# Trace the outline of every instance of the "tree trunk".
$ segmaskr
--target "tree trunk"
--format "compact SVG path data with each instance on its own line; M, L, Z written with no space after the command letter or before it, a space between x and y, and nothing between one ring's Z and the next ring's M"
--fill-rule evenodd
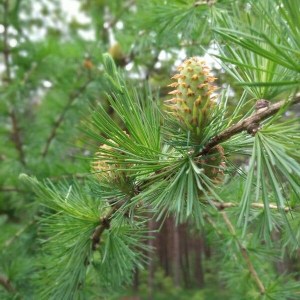
M153 299L154 287L154 281L155 261L154 263L155 255L154 248L155 244L155 242L154 238L150 238L148 241L148 244L151 249L154 249L149 254L148 269L148 299L151 300ZM151 218L148 223L148 228L150 232L149 235L152 236L153 236L153 232L150 231L152 231L156 228L155 223Z
M194 240L195 262L195 282L196 280L197 287L202 288L204 285L204 276L202 259L203 247L203 239L200 237Z
M173 231L173 277L175 286L178 287L180 286L181 269L180 258L180 241L179 226L176 226L175 224L175 220L173 220L173 226L174 224Z

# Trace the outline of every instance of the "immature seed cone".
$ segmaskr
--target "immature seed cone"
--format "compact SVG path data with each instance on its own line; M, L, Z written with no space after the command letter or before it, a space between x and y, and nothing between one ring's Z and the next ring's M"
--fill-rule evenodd
M201 159L198 163L199 166L204 169L204 171L205 175L211 179L214 183L220 183L222 182L224 178L224 174L223 170L225 167L225 158L223 146L217 145L209 151L207 155Z
M123 152L114 148L107 144L103 144L100 148L100 151L95 153L95 156L91 166L93 172L100 181L105 183L114 184L121 188L128 188L129 177L127 176L128 174L124 168L128 169L133 165L129 164L125 164L120 162L115 162L108 158L110 153L113 158L115 156L122 160ZM112 139L108 139L108 143L115 144L117 148L119 145L115 143ZM128 137L130 136L124 131L122 132Z
M95 155L95 159L92 163L92 171L96 173L95 174L98 179L103 182L117 182L118 180L119 174L115 172L118 166L116 166L118 165L109 163L109 161L104 159L101 154L101 152L96 152ZM104 144L99 148L109 151L114 151L112 147L108 145Z
M168 108L184 127L194 132L198 136L203 132L203 128L209 123L211 112L215 104L213 93L217 88L212 83L217 79L208 73L210 70L203 60L193 57L186 60L176 69L180 72L171 78L175 81L168 86L175 88L169 94L173 96L173 98L166 101Z

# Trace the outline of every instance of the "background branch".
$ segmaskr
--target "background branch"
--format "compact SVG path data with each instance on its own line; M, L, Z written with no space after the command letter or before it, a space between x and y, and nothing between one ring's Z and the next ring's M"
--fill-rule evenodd
M12 186L3 186L0 188L0 192L7 192L24 193L28 192L28 191L20 189L16 187Z
M2 49L4 59L5 73L6 74L5 79L6 82L9 83L11 82L10 58L10 51L8 35L9 23L8 16L9 18L9 0L5 0L3 3L3 11L4 15L3 24L4 29L3 34L3 51ZM18 118L17 118L15 109L11 109L10 113L9 111L9 116L11 120L12 126L12 140L19 155L19 159L23 166L27 165L26 164L25 159L25 154L23 148L21 136L20 131L20 129L18 125Z
M32 225L37 221L35 220L30 220L28 223L19 230L8 240L4 243L5 247L8 247L17 239Z
M242 255L246 263L250 273L260 291L261 295L265 294L265 289L264 285L258 275L251 261L246 248L242 245L238 239L237 238L237 242ZM227 213L225 211L221 211L221 214L229 230L233 236L236 236L236 232L231 222L228 217Z
M238 207L239 205L239 203L229 202L222 202L212 201L213 204L218 210L222 210L227 208ZM253 208L264 209L265 207L263 203L254 202L249 205ZM275 209L278 210L278 206L274 204L269 204L269 206L267 206L271 209ZM285 207L284 210L285 212L289 212L291 210L289 207Z
M12 293L16 291L15 290L13 286L11 285L10 281L5 275L1 274L0 275L0 285L2 285L7 291Z
M70 93L67 104L66 105L61 113L56 120L53 125L53 127L46 141L45 147L44 148L41 154L44 159L47 156L50 146L57 133L58 128L60 127L64 120L67 112L75 100L83 93L87 86L90 82L90 80L87 80L82 86L77 89L77 91Z
M26 166L25 155L23 148L22 140L21 138L20 127L19 129L16 113L14 109L12 109L9 115L10 115L11 120L12 124L12 139L14 143L19 156L19 159L23 166Z
M9 60L10 52L8 41L8 29L9 25L8 22L8 18L9 10L8 12L9 6L9 0L5 0L3 3L4 18L3 23L4 28L3 35L3 52L5 68L6 76L6 81L9 82L10 82L11 79L10 66Z

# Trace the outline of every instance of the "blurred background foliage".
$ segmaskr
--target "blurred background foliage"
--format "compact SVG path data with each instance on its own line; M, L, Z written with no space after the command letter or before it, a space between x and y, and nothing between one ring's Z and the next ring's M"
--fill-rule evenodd
M258 11L252 9L250 18L251 1L245 1L140 0L64 0L0 0L0 10L1 55L0 62L0 133L0 299L33 299L36 281L37 257L41 247L39 223L41 210L31 190L19 180L19 174L24 173L35 176L39 179L49 178L54 182L63 180L67 182L80 181L83 185L90 170L90 158L98 146L89 141L80 128L80 124L89 117L90 108L101 102L113 117L114 111L109 107L104 89L102 58L102 53L109 52L128 80L141 87L148 81L152 90L162 100L166 97L171 73L188 56L203 56L209 63L220 87L229 89L229 100L232 110L246 88L245 104L249 100L248 109L253 108L253 98L277 99L290 92L299 81L299 63L295 69L283 52L278 62L271 55L274 47L261 38L257 42L264 54L244 50L242 43L253 34L249 26L253 26L267 35L274 29L269 18L263 19ZM113 292L100 284L98 276L91 271L81 299L147 299L150 294L153 299L246 299L256 298L255 289L248 280L249 274L240 272L238 278L226 270L239 267L233 263L234 255L224 263L221 258L224 254L222 247L215 239L215 230L207 229L197 233L191 224L183 224L176 228L174 219L170 217L156 236L152 246L157 246L145 271L136 270L132 284ZM300 267L299 260L285 256L282 260L273 264L277 270L269 277L280 281L280 274L298 272ZM245 40L237 42L236 47L229 47L227 43L234 40L234 32L245 26ZM265 261L267 252L261 261L260 268L273 269ZM295 44L299 43L299 27L291 38ZM241 196L242 192L234 185L232 189ZM294 218L292 226L297 228L299 221ZM239 162L242 158L237 153L234 162ZM151 229L156 229L161 225L154 222ZM268 83L254 86L248 83ZM225 285L224 278L232 284ZM278 40L282 39L278 30ZM220 36L217 43L215 35ZM291 114L298 114L296 109ZM299 60L299 52L295 57Z

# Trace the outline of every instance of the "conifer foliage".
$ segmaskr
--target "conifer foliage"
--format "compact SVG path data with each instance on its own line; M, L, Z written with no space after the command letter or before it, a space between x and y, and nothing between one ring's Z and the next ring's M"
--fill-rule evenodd
M78 33L86 27L75 22L65 24L67 31L43 26L47 32L43 39L36 41L30 39L30 20L20 17L32 7L34 1L2 1L3 47L1 94L4 100L1 106L3 130L0 182L2 197L0 201L0 299L120 299L121 295L135 294L142 299L164 299L171 296L176 299L218 299L225 294L228 299L300 299L299 261L300 137L299 107L300 7L295 0L169 1L83 1L80 9L89 16L95 30L96 40L87 40ZM161 293L154 283L159 271L155 245L162 248L163 241L157 242L157 237L172 218L174 255L171 266L176 295L163 289L164 275L160 280ZM185 257L180 256L182 228L186 230L185 239L201 240L201 248L184 249ZM195 284L195 279L187 281L192 271L198 275L201 262L201 288ZM50 14L45 3L43 14L63 20L58 9ZM146 288L136 282L143 281L143 275L148 277ZM208 254L203 257L203 240ZM217 65L206 58L211 54ZM130 287L135 282L134 292Z

